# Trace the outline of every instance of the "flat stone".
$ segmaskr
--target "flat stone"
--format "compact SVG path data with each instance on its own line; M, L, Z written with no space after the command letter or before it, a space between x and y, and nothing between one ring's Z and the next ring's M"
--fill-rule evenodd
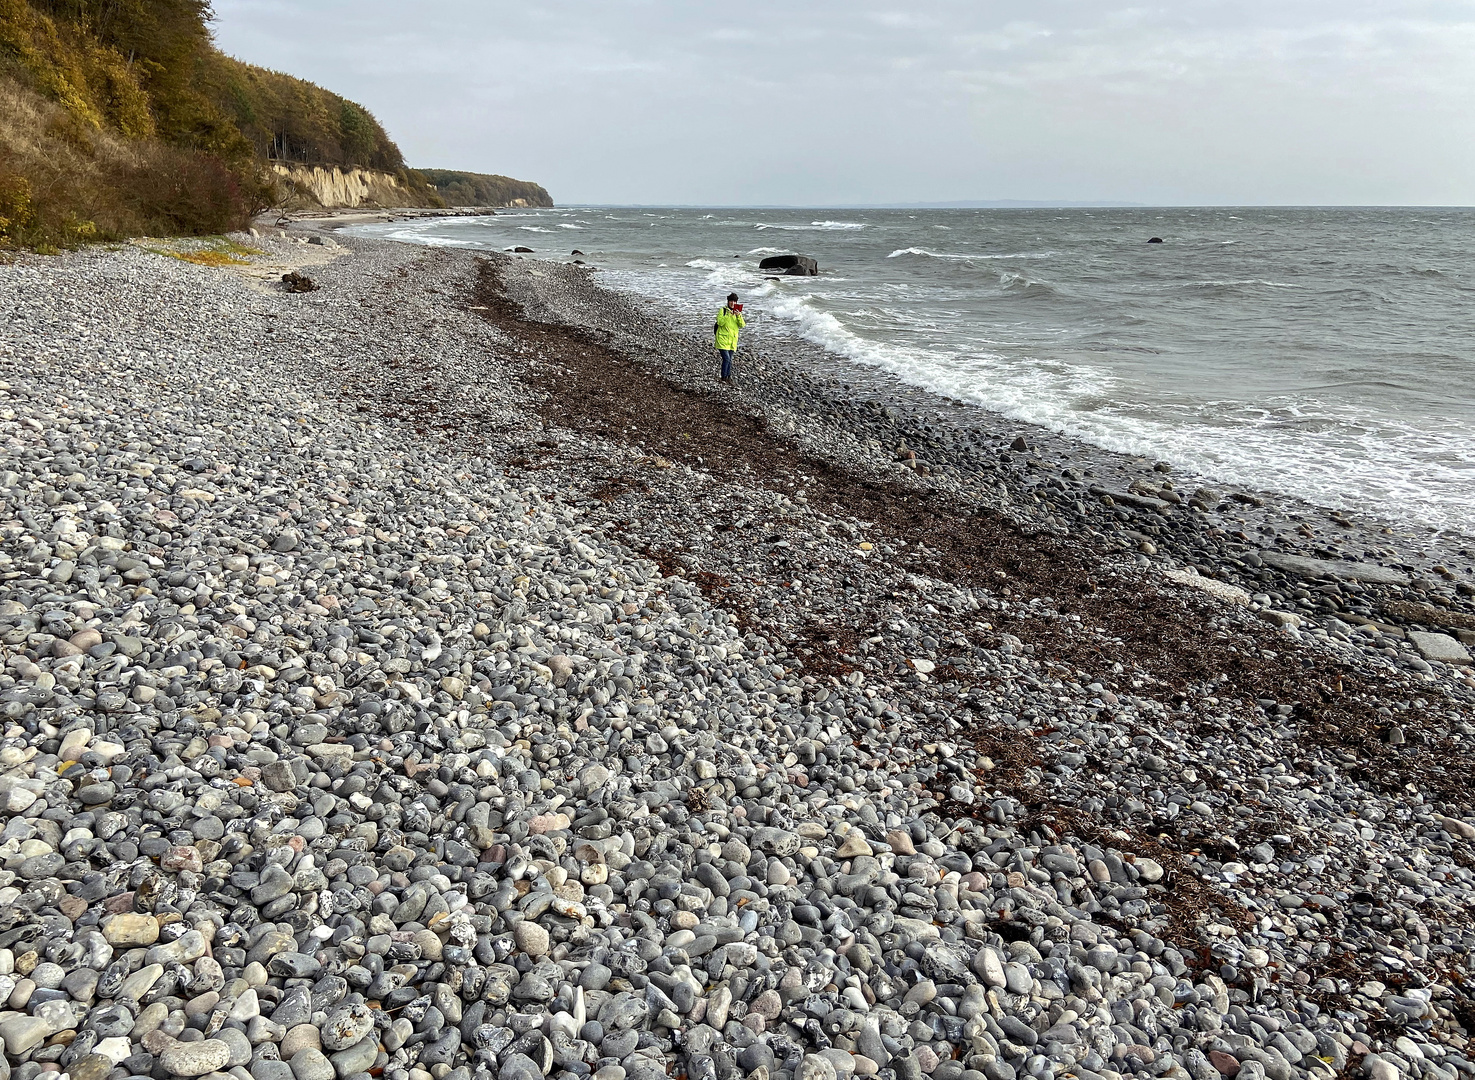
M72 1080L103 1080L116 1064L111 1059L98 1053L92 1052L73 1062L68 1070Z
M0 1039L4 1040L6 1051L13 1056L23 1055L51 1034L54 1030L46 1020L36 1016L16 1015L0 1021Z
M1107 488L1098 484L1092 484L1089 489L1090 494L1098 498L1105 496L1110 497L1114 503L1126 506L1157 511L1161 511L1170 508L1171 504L1165 500L1153 497L1140 495L1133 492Z
M320 1050L309 1047L301 1050L290 1059L290 1066L295 1080L334 1080L335 1072L333 1065Z
M1240 1069L1240 1062L1232 1055L1226 1052L1218 1050L1211 1050L1208 1054L1208 1059L1213 1066L1222 1076L1233 1077L1237 1075Z
M1263 609L1257 615L1262 620L1280 628L1291 627L1298 627L1303 623L1299 614L1271 609Z
M131 1041L127 1036L115 1036L99 1040L94 1048L94 1052L103 1055L116 1065L132 1054Z
M170 1075L181 1077L196 1077L225 1069L231 1058L231 1047L224 1041L217 1039L206 1039L190 1043L176 1043L163 1051L159 1056L159 1062Z
M374 1029L373 1013L364 1003L341 1005L329 1013L321 1028L321 1046L331 1051L343 1050L359 1042Z
M1441 662L1452 665L1467 666L1472 663L1470 654L1464 645L1456 639L1445 634L1415 631L1408 631L1408 638L1423 659L1432 662Z
M1260 550L1259 555L1262 562L1273 568L1310 578L1331 577L1339 580L1392 585L1407 585L1410 579L1407 574L1373 564L1336 560L1325 560L1287 554L1271 550Z
M1006 987L1007 981L1003 959L996 950L988 946L981 947L973 963L973 968L985 985L996 988Z
M1005 964L1006 987L1011 993L1023 995L1032 993L1034 980L1027 966L1018 962Z
M345 1078L355 1074L365 1072L372 1067L378 1053L378 1041L373 1038L365 1038L349 1047L331 1055L330 1061L338 1077Z
M532 956L545 956L550 949L550 938L547 930L532 921L521 921L514 928L514 940L521 951Z
M834 1064L824 1056L817 1054L807 1054L795 1072L795 1080L837 1080L836 1070Z
M124 981L116 996L121 999L125 998L135 1000L142 998L164 973L163 965L158 963L152 963L129 975Z
M1231 604L1247 607L1251 602L1251 594L1242 587L1200 575L1195 570L1168 570L1164 576L1174 582L1205 593Z
M128 913L108 915L101 921L101 927L104 938L111 946L134 947L151 945L157 941L160 933L160 924L153 914Z
M202 934L196 930L189 930L172 942L156 945L148 951L146 962L152 964L192 963L206 954L208 946Z
M321 1050L321 1036L318 1028L312 1024L304 1023L291 1027L283 1037L279 1046L279 1051L283 1059L290 1061L299 1051L306 1049Z

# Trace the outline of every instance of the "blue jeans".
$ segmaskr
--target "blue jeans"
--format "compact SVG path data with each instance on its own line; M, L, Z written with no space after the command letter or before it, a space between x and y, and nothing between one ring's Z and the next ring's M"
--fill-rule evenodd
M718 350L720 356L722 360L721 371L721 378L725 380L730 378L732 373L732 366L735 359L736 350Z

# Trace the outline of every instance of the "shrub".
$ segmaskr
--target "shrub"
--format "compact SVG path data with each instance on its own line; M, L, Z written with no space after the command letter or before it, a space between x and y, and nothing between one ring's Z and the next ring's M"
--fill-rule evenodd
M0 246L64 248L99 239L117 239L140 235L211 235L242 227L263 204L263 185L253 172L246 181L217 158L199 151L154 140L131 141L104 130L90 129L62 106L0 78L0 143L10 151L0 177Z
M367 168L395 173L414 195L434 204L439 198L419 174L406 169L398 149L369 111L310 83L235 61L218 52L210 40L208 0L0 0L0 184L0 246L68 247L88 239L150 234L201 235L239 227L273 202L274 186L261 164L272 157L306 164Z
M0 172L0 243L17 242L28 233L34 223L34 213L29 182L23 177L13 172Z

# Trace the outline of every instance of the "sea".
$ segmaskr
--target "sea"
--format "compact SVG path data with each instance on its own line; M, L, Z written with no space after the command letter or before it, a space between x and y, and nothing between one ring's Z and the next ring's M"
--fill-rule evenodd
M349 231L419 244L502 250L525 245L538 258L588 261L606 286L657 300L700 335L730 290L740 293L749 321L744 343L768 352L800 340L819 345L832 360L885 370L910 384L1110 450L1171 463L1206 478L1276 492L1383 520L1475 535L1475 210L1380 208L665 209L586 206L356 226ZM764 256L791 253L816 258L820 276L773 278L758 268Z

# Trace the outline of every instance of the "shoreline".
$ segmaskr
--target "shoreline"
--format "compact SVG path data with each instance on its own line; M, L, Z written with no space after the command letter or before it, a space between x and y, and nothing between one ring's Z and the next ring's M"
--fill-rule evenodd
M875 477L896 481L902 468L915 469L925 486L996 508L1050 533L1065 532L1086 544L1160 570L1191 569L1258 595L1272 591L1314 632L1321 616L1352 615L1336 634L1365 622L1452 633L1475 626L1475 539L1450 530L1348 514L1280 493L1205 479L1150 459L1113 451L940 395L800 339L754 354L745 346L739 358L744 385L735 398L743 409L763 411L771 424L802 441L817 428L850 465ZM651 340L662 342L654 362L686 388L711 389L704 338L677 324L643 295L610 290L598 281L597 269L539 260L580 279L610 304L600 330L613 326L612 346L630 355L651 357ZM1354 579L1363 574L1409 580L1394 603L1421 605L1431 585L1450 621L1430 624L1368 603L1343 604L1341 610L1296 608L1288 595L1307 582ZM532 288L527 296L538 316L588 330L588 303L550 303ZM1332 563L1325 574L1290 569L1299 558ZM1103 494L1119 505L1102 514Z
M1015 420L987 408L904 380L900 375L851 358L792 333L785 336L782 348L765 346L763 360L782 353L788 369L803 369L806 382L818 384L846 382L846 393L884 399L886 405L917 413L925 423L935 420L928 414L939 410L950 432L971 432L988 442L990 451L1004 452L1015 437L1026 437L1036 470L1047 456L1077 467L1077 471L1096 470L1098 481L1119 489L1152 475L1159 459L1104 447L1026 420ZM1475 537L1452 528L1401 519L1373 510L1333 509L1300 496L1221 478L1214 479L1172 462L1163 478L1180 487L1185 498L1201 488L1220 494L1209 509L1215 509L1234 496L1241 525L1272 524L1285 535L1286 551L1309 554L1317 545L1294 533L1303 522L1318 530L1332 550L1362 547L1356 558L1395 559L1411 571L1428 572L1435 566L1461 564L1464 574L1475 576ZM686 338L688 346L701 343L701 332L692 333L689 319L674 320L660 297L631 288L612 287L601 282L602 267L590 264L591 283L637 303L652 306L650 311L630 306L642 316L654 315L662 333ZM539 254L527 257L536 263L566 268L585 265L568 257ZM475 254L509 254L496 248L454 247ZM800 377L791 370L775 382L776 389L786 389L785 379ZM976 469L978 452L968 461L950 464ZM830 368L843 373L839 381L821 374ZM968 446L950 448L945 457L954 457ZM1368 552L1367 548L1392 547L1388 554ZM746 341L740 362L753 356Z
M303 910L279 925L288 959L265 966L261 1001L278 1008L329 963L385 1010L428 994L438 1013L364 1049L389 1080L515 1065L562 1078L731 1077L1017 1080L1021 1075L1387 1078L1425 1066L1451 1080L1470 1064L1475 741L1469 671L1407 655L1398 633L1471 613L1470 597L1404 551L1428 586L1311 578L1247 560L1261 525L1297 535L1282 508L1217 499L1202 513L1126 486L1162 473L1080 450L1006 422L770 350L748 362L736 393L714 383L704 344L574 267L347 237L310 298L248 293L237 275L124 251L25 261L0 338L8 440L26 476L6 489L4 619L36 619L0 682L17 761L6 782L40 784L47 803L79 813L113 787L125 807L143 772L185 824L264 784L282 815L263 824L239 807L220 837L185 843L214 875L191 920L227 900L273 920L285 895ZM372 970L374 918L400 910L411 985L386 991ZM55 755L82 730L99 746L121 738L134 770L84 779ZM157 640L149 669L86 652L98 636ZM134 858L164 832L68 850L75 861ZM315 877L276 895L272 865L323 875L324 916ZM220 788L179 758L197 732ZM71 301L88 344L48 313L54 295ZM218 964L244 972L242 949L215 930ZM1357 607L1388 629L1342 630ZM132 282L145 268L161 294L143 299ZM39 631L78 618L70 642ZM181 852L163 874L195 873ZM928 469L899 463L901 441ZM1343 558L1343 575L1379 572ZM65 388L74 419L50 404Z
M426 219L495 216L501 208L487 207L431 207L353 208L341 207L316 210L272 210L258 215L249 229L259 231L268 229L281 230L289 224L332 233L352 225Z

